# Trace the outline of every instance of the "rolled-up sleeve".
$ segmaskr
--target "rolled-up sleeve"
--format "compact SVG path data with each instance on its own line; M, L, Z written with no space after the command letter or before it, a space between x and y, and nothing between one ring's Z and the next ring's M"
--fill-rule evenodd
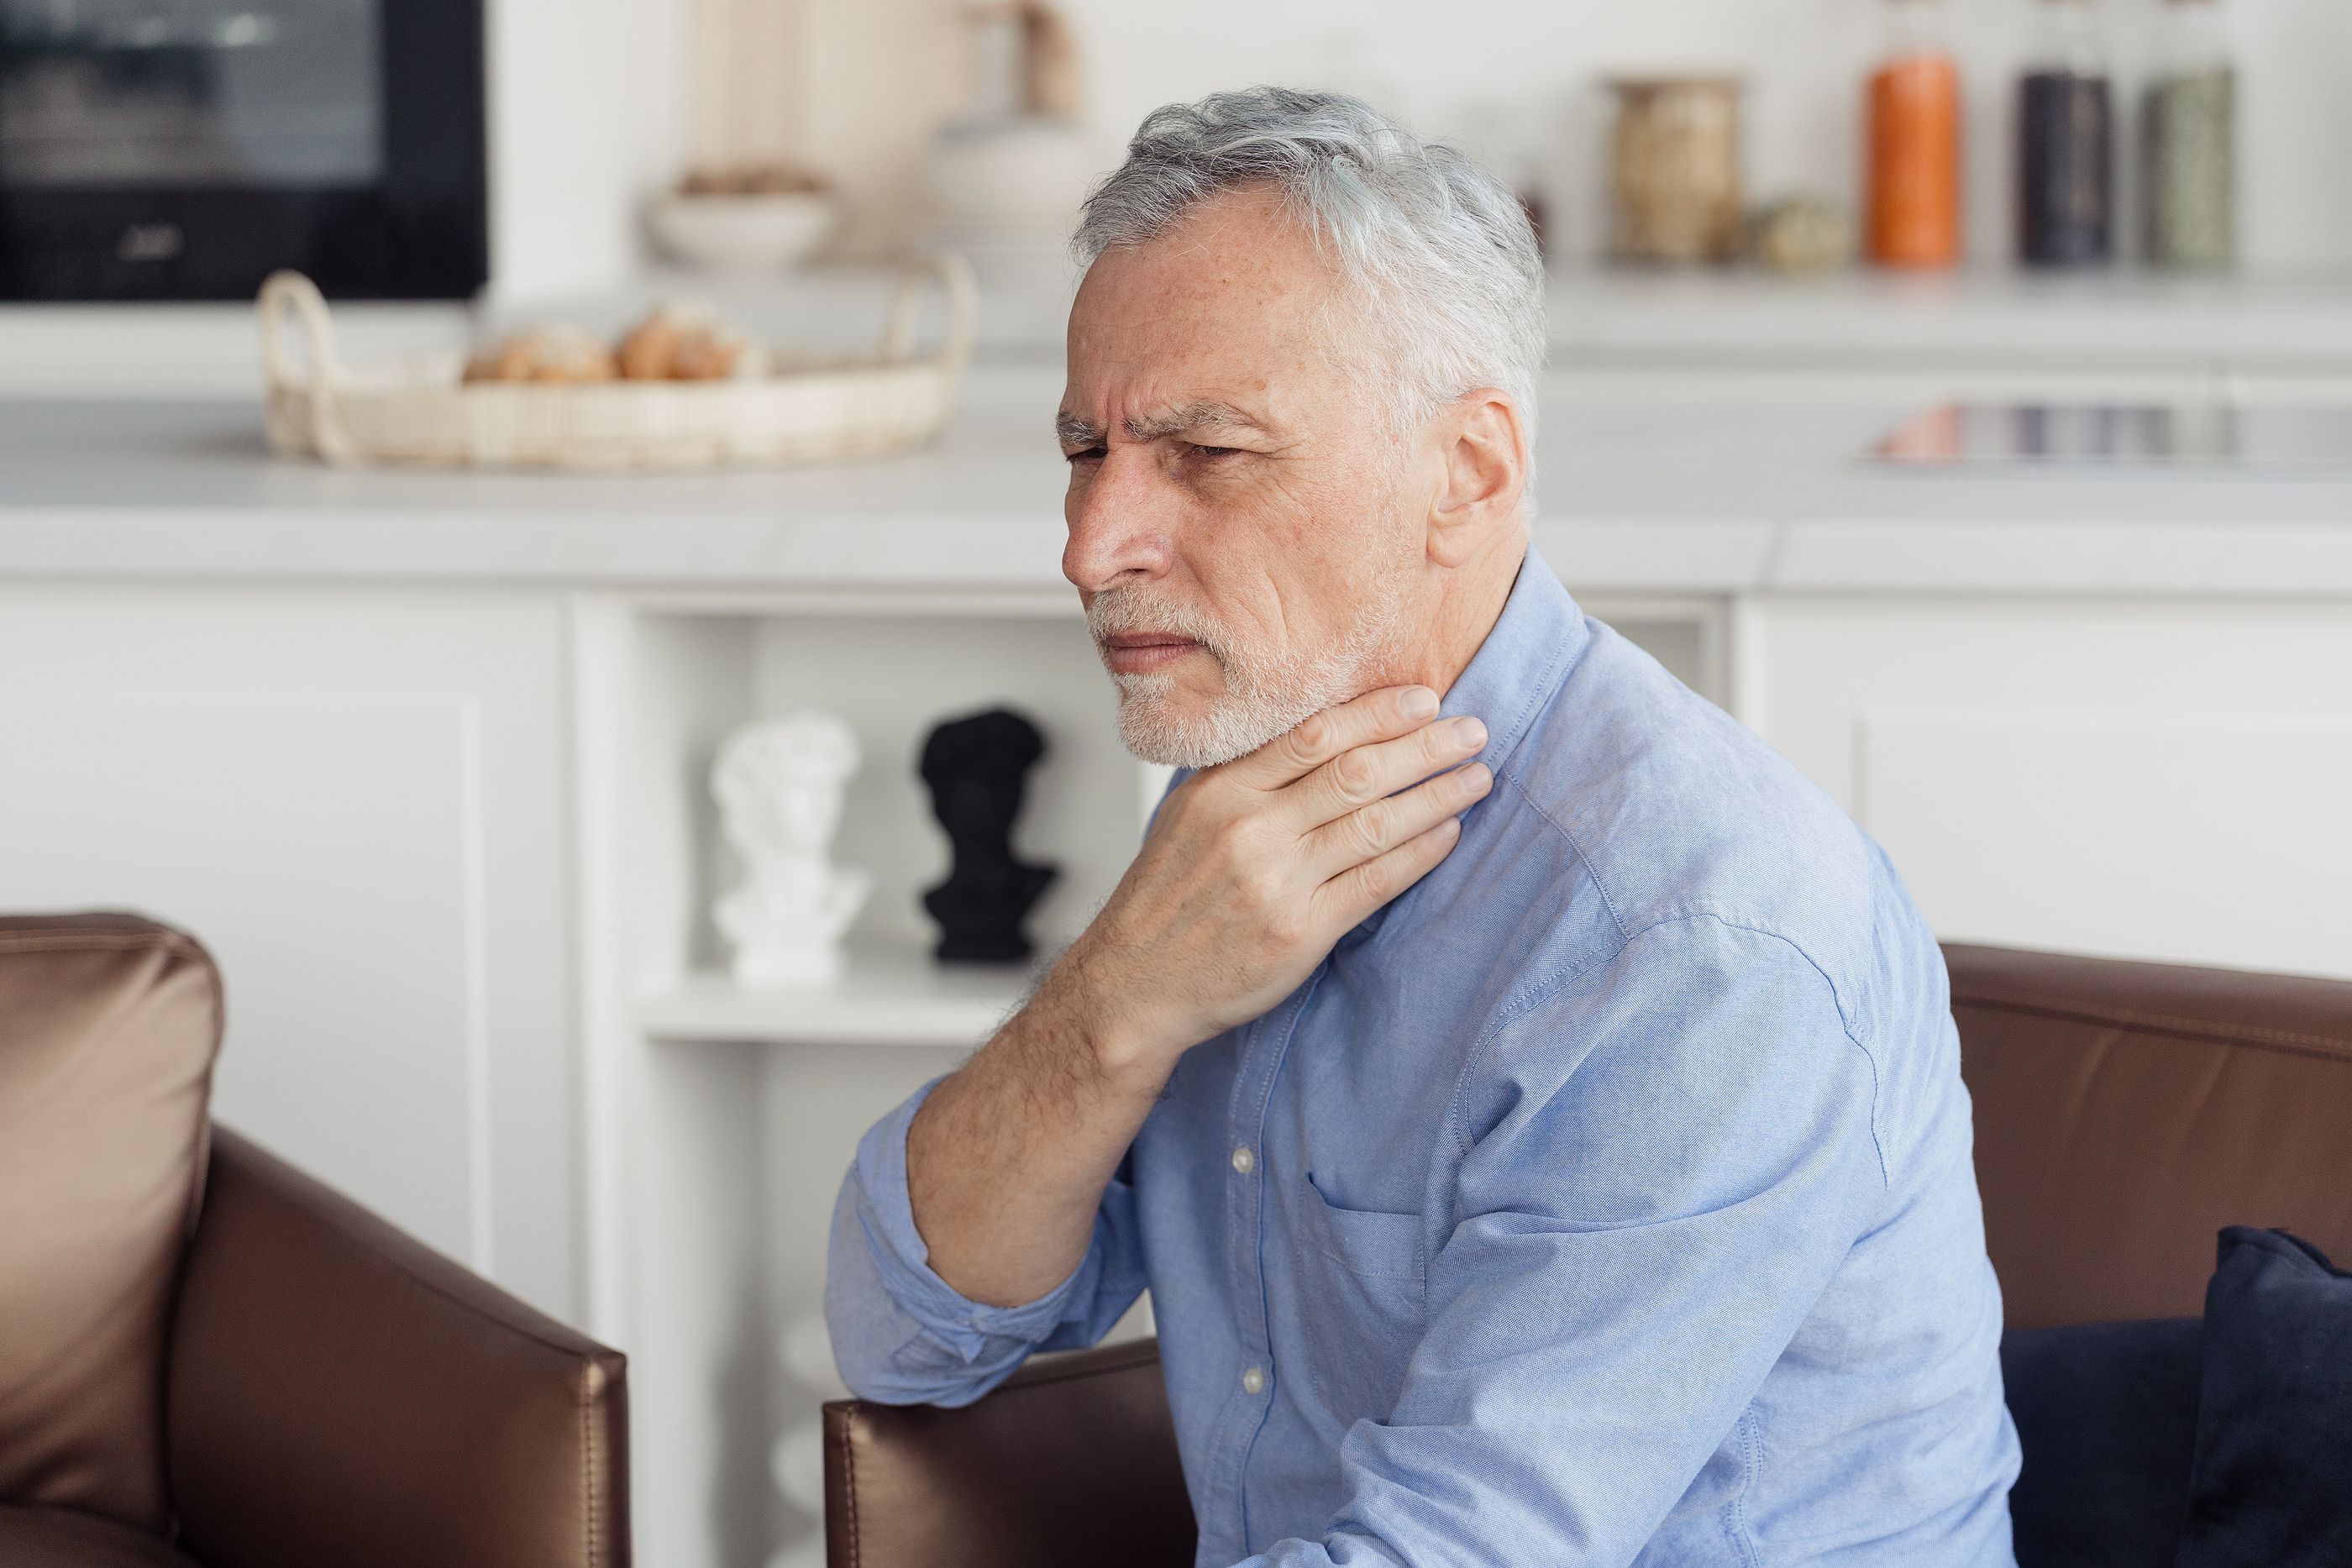
M1034 1301L1013 1307L984 1306L960 1294L933 1270L911 1213L906 1171L907 1129L938 1081L934 1079L866 1133L837 1198L830 1238L825 1311L836 1362L845 1385L861 1398L889 1404L967 1405L1003 1382L1033 1351L1079 1348L1097 1342L1142 1292L1144 1281L1135 1229L1134 1196L1125 1166L1102 1196L1087 1255L1067 1279Z
M1887 1190L1874 1120L1876 1071L1826 979L1784 939L1711 917L1675 920L1634 936L1614 958L1498 1025L1465 1081L1453 1134L1461 1162L1453 1224L1429 1264L1426 1326L1389 1420L1357 1422L1341 1442L1342 1505L1326 1537L1279 1542L1244 1568L1538 1562L1590 1568L1630 1563L1748 1417L1749 1405L1855 1241L1885 1209ZM1727 1561L1745 1561L1739 1542L1727 1540Z

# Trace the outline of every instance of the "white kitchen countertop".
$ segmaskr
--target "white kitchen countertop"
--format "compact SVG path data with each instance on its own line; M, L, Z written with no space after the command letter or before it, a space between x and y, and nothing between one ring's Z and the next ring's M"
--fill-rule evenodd
M415 582L762 591L811 587L941 591L1058 590L1061 469L1047 429L1061 378L1039 367L975 371L960 418L934 446L897 459L788 471L598 475L329 468L266 454L255 408L232 402L0 402L0 575L12 579ZM1607 593L2022 592L2352 597L2352 466L2326 471L1884 472L1858 461L1869 444L1914 409L1888 402L1676 405L1612 399L1589 377L1553 399L1538 447L1543 507L1537 538L1574 589Z

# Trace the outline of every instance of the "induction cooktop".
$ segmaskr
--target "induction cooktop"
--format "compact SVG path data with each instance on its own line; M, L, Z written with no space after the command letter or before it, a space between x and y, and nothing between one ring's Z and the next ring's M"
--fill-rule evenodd
M1914 415L1877 442L1868 455L1872 462L1901 468L1988 469L2137 468L2224 470L2232 473L2352 468L2352 406L2137 405L2029 403L1999 405L1947 403Z

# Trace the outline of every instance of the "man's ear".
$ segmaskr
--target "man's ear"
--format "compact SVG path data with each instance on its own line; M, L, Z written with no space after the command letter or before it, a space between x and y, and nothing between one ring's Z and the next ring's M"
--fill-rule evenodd
M1427 554L1433 564L1455 568L1473 559L1502 529L1514 524L1520 513L1529 459L1519 411L1507 392L1486 387L1465 394L1439 416L1436 432L1443 465L1427 521Z

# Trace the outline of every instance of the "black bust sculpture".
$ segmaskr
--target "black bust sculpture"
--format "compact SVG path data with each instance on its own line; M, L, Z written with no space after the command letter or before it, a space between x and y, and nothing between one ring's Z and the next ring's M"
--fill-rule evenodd
M1026 960L1034 949L1022 925L1058 873L1053 865L1024 863L1013 854L1010 835L1024 801L1026 772L1045 755L1045 739L1035 726L1017 713L999 709L943 722L927 737L919 771L931 794L934 811L952 843L952 861L948 879L923 894L924 906L942 928L935 956L945 962L1007 963Z

